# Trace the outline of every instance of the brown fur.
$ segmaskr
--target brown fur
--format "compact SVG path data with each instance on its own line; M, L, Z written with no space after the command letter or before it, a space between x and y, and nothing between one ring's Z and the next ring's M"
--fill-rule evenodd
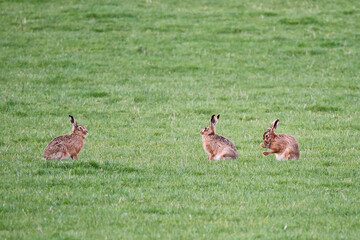
M89 131L83 126L77 124L73 117L69 115L71 122L73 125L73 129L71 133L54 138L46 147L44 153L44 159L46 160L53 159L62 160L66 159L70 157L73 159L78 159L78 154L84 146L84 141Z
M266 156L270 154L276 154L277 161L278 160L288 160L290 159L295 160L299 159L300 152L299 151L298 143L297 141L293 136L285 134L276 134L274 131L276 128L278 124L279 120L277 119L271 124L270 128L265 131L263 135L263 142L260 146L264 148L268 148L271 150L263 153Z
M215 158L216 160L227 159L235 159L238 157L238 153L236 148L234 144L227 138L223 136L215 134L215 126L219 119L220 115L217 116L213 115L210 121L210 125L201 130L201 132L203 140L203 145L204 149L208 154L208 160L212 160Z

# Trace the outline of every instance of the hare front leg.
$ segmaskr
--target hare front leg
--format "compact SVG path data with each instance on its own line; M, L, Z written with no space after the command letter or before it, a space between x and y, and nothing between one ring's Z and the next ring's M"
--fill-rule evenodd
M209 154L208 156L208 160L213 160L215 156L214 154Z
M72 157L70 158L78 160L78 156L76 153L70 156Z
M267 148L265 144L263 143L262 143L259 145L263 148Z
M272 150L271 150L267 152L263 152L263 155L266 156L270 154L272 154L276 152Z

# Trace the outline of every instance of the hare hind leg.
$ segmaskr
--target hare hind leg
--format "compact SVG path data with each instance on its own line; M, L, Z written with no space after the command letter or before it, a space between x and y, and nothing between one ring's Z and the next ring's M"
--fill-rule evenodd
M298 160L299 159L299 155L300 154L296 153L293 152L289 154L289 159L292 160Z
M287 160L292 159L291 155L289 150L288 149L286 150L280 154L275 154L277 160Z
M225 151L227 152L224 152L215 156L215 160L232 160L237 158L237 154L235 152L229 151L231 152Z
M63 160L68 159L70 156L71 155L63 152L57 152L52 154L51 154L49 158L46 159L48 159Z
M288 160L284 158L284 153L277 153L275 154L276 160Z
M293 152L290 150L286 150L281 154L282 156L282 158L280 159L277 160L298 160L299 158L299 154L295 152Z
M228 154L224 154L222 158L223 159L228 160L232 160L237 159L238 155L235 153L230 153Z
M67 153L68 154L63 154L63 158L62 156L61 160L65 160L70 158L71 155Z
M65 160L69 158L70 158L71 155L69 153L65 152L61 152L61 158L60 156L59 160Z
M50 159L54 159L59 160L62 158L63 154L62 152L57 152L55 153L54 153L50 155Z

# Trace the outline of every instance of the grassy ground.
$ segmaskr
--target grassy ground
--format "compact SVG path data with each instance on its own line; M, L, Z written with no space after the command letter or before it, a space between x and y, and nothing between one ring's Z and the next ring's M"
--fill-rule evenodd
M249 1L114 1L20 1L0 1L0 239L11 239L257 239L357 239L360 234L360 174L359 123L360 91L359 77L360 61L360 1ZM50 139L71 131L69 113L90 130L87 141L78 161L42 161L43 151ZM239 160L207 162L199 131L207 124L212 114L222 114L216 132L231 139L239 149ZM263 157L261 148L262 134L276 117L280 119L277 132L291 134L298 139L301 151L300 161L276 161L274 156Z

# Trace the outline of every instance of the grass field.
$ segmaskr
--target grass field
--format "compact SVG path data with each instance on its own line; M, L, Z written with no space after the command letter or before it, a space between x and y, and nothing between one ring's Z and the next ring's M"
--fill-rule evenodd
M358 239L360 235L360 84L359 80L360 58L360 1L299 1L176 0L129 1L0 1L0 239ZM44 148L51 139L71 131L69 113L90 131L78 161L42 161ZM276 161L274 156L263 157L260 145L263 133L275 118L281 119L277 132L294 135L299 142L301 154L299 161ZM239 149L239 159L232 161L207 161L199 131L207 125L212 114L221 114L216 133L229 137Z

